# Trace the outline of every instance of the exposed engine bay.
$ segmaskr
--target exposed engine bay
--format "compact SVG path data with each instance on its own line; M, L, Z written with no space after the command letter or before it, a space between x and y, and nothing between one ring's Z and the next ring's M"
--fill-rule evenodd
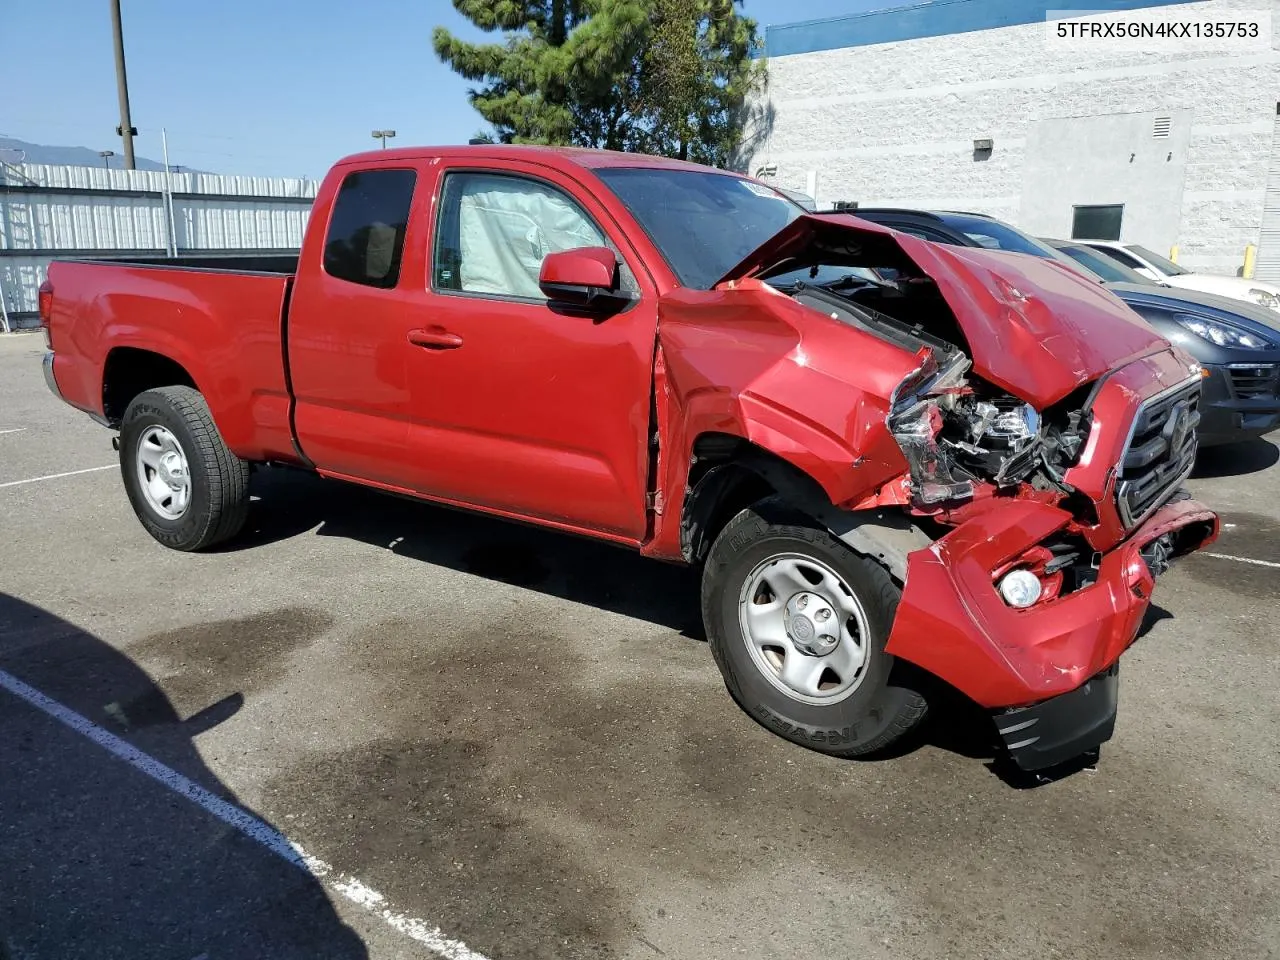
M912 499L923 506L968 498L974 494L976 482L989 481L1000 491L1028 481L1038 489L1071 493L1062 477L1078 456L1086 435L1079 410L1044 416L1027 403L965 377L970 365L966 356L956 352L940 366L935 355L922 352L922 365L899 385L892 398L888 425L909 463L912 483Z
M1001 493L1026 483L1039 490L1071 494L1063 475L1077 461L1090 428L1084 407L1087 388L1042 411L971 374L963 336L950 309L929 278L891 271L860 270L820 281L826 268L808 268L799 280L794 273L776 286L794 299L829 316L916 353L920 365L894 390L887 423L909 465L911 501L925 510L972 499L979 487L988 483Z

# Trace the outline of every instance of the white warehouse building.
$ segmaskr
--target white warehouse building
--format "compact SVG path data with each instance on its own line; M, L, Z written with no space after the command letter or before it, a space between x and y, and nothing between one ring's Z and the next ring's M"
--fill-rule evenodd
M748 134L748 172L771 177L782 187L816 192L820 209L837 203L990 213L1041 237L1124 240L1167 254L1176 247L1178 261L1192 270L1237 275L1245 266L1246 247L1256 248L1256 277L1280 281L1280 58L1270 21L1280 22L1280 0L1218 0L1155 3L1144 0L939 0L843 17L766 28L767 84ZM1258 22L1257 37L1197 41L1185 39L1058 39L1056 24L1076 22Z

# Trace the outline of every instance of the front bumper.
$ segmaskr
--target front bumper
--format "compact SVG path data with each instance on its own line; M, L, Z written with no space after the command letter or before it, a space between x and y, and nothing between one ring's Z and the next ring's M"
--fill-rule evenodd
M996 590L993 574L1067 526L1072 517L1064 510L1038 502L1014 500L962 524L928 547L908 554L906 583L886 651L936 675L984 707L995 710L1036 705L1078 690L1112 666L1134 641L1150 601L1156 576L1170 559L1210 544L1218 535L1218 517L1201 504L1185 496L1164 505L1097 562L1097 581L1063 596L1021 610L1006 605Z
M1041 770L1061 764L1096 748L1111 738L1117 714L1119 686L1119 660L1075 690L1036 704L998 712L995 718L997 729L1010 759L1020 768L1027 771Z
M1238 442L1261 436L1280 427L1280 365L1275 362L1249 363L1229 363L1203 364L1208 374L1203 380L1200 406L1201 420L1197 434L1201 446L1211 446ZM1275 358L1268 355L1269 362Z

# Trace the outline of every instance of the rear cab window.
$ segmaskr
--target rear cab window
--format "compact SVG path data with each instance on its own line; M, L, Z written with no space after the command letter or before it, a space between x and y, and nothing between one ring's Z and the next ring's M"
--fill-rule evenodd
M352 171L344 178L339 188L330 218L324 246L323 267L326 273L341 280L376 288L393 289L398 282L405 239L416 180L416 172L411 169L372 169Z

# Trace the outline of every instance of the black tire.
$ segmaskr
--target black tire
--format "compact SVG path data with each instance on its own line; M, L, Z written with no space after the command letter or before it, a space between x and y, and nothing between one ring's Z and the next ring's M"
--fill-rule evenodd
M227 447L218 432L203 396L192 387L168 386L142 392L131 401L122 420L119 452L122 476L131 505L143 526L160 544L179 551L200 551L235 536L246 522L249 506L249 463L236 457ZM180 517L169 519L152 507L143 491L137 460L138 447L148 428L157 425L167 429L177 441L186 457L191 484L189 503Z
M817 524L772 498L741 511L725 526L710 549L702 576L702 613L713 656L735 701L759 723L786 740L835 756L852 757L880 752L915 728L926 715L927 703L921 693L901 684L907 670L884 650L902 591L879 563L852 551ZM749 652L738 612L741 593L754 568L779 552L797 554L821 562L842 578L862 607L871 635L865 638L867 657L855 690L840 702L822 705L794 700L768 680Z

